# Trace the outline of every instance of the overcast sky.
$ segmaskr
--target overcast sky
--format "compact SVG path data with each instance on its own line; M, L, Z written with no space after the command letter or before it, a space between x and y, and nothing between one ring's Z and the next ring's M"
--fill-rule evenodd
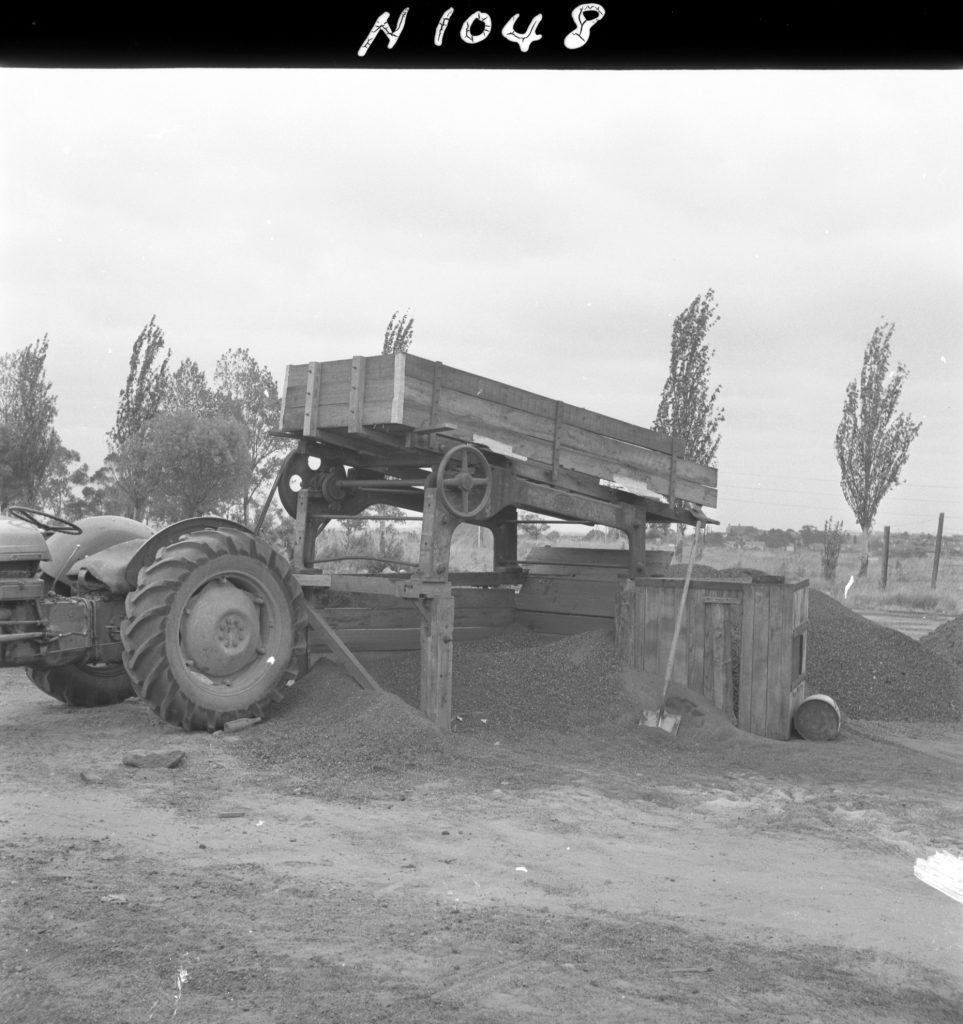
M896 323L892 355L910 369L901 408L924 422L899 488L883 501L876 525L932 533L943 510L948 533L963 533L963 130L963 77L956 71L140 70L46 70L0 68L0 248L3 277L0 348L10 352L49 334L48 375L58 396L61 439L94 467L100 465L136 334L156 314L177 363L190 356L209 374L224 351L245 346L282 381L286 364L378 353L390 314L408 310L415 319L413 353L646 426L651 426L667 371L672 320L697 295L713 287L721 320L712 331L712 383L721 385L726 416L719 455L720 521L790 529L835 517L856 528L840 490L833 443L848 380L858 376L866 343L881 320Z

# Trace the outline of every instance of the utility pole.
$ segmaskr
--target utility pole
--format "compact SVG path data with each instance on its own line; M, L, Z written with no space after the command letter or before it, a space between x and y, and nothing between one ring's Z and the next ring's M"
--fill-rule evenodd
M888 575L889 545L890 547L890 527L885 525L883 533L883 549L881 579L881 589L885 590L887 585Z
M944 520L944 513L941 512L939 515L933 566L931 584L931 588L935 589L937 582L939 564Z

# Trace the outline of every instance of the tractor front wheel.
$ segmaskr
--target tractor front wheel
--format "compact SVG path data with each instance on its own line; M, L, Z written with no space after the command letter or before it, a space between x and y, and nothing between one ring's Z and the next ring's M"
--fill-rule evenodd
M82 665L70 664L48 668L27 668L26 673L31 682L48 695L69 706L87 708L102 707L119 703L135 695L130 679L123 665L110 663L102 665Z
M140 571L137 588L126 598L126 617L121 629L125 665L138 695L164 720L185 729L219 730L226 722L243 717L264 717L302 670L306 649L306 615L303 594L287 561L260 537L224 528L189 534L159 551L154 561Z

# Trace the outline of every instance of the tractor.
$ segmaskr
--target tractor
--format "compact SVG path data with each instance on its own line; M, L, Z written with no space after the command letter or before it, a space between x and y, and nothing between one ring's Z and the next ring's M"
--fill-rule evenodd
M37 509L12 505L0 523L0 667L22 667L34 685L64 704L81 707L112 705L137 694L165 721L185 729L219 730L228 721L244 717L264 717L307 666L305 597L287 561L261 537L240 524L213 516L184 520L156 532L139 522L119 516L93 516L73 522Z

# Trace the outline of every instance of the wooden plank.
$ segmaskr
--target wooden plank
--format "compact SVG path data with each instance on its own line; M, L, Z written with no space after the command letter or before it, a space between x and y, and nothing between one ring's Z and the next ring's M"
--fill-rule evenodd
M741 729L751 732L751 720L753 700L754 682L752 653L755 643L754 597L752 587L746 587L743 592L743 599L740 630L739 694L738 705L738 724Z
M660 680L664 679L666 671L674 626L676 608L681 597L681 591L677 593L670 589L659 589L658 594L658 611L657 654L658 675Z
M347 419L347 428L350 433L363 433L365 428L363 420L365 379L365 357L355 356L352 360Z
M390 422L397 424L405 424L406 373L407 357L404 353L394 354L392 400L391 405ZM434 424L421 424L425 426Z
M562 635L570 635L585 632L601 630L611 630L615 627L613 617L589 616L546 612L518 611L515 618L516 624L524 626L540 633L554 633Z
M583 547L559 547L548 545L533 547L521 564L527 567L547 565L582 566L604 566L617 567L627 571L629 554L628 549L622 549Z
M420 649L421 639L421 626L407 627L351 629L340 630L339 634L348 648L354 653L415 651ZM455 644L481 639L502 632L504 627L468 626L456 626L453 631L453 640ZM311 648L320 651L327 647L319 642Z
M704 599L705 595L693 587L690 581L690 596L687 629L688 670L687 687L699 693L704 692L703 682L706 659L705 653L706 607Z
M597 616L614 620L619 585L617 581L560 579L549 577L529 577L515 598L515 606L518 611L544 611Z
M317 424L317 415L321 375L321 363L313 362L308 365L305 387L304 409L301 429L304 436L311 436Z
M555 401L544 396L474 374L443 365L442 386L467 394L482 396L489 401L528 411L548 419L554 419ZM565 404L561 421L584 431L621 439L632 444L667 453L671 452L671 440L666 435L578 407ZM409 375L425 381L431 381L428 361L409 355Z
M307 604L306 611L309 627L318 633L329 648L334 657L363 689L379 692L383 690L366 669L357 659L345 643L317 610Z
M335 630L412 627L419 627L422 618L413 601L405 601L403 606L391 608L337 607L325 609L324 616ZM455 625L484 626L492 628L508 628L515 620L514 607L507 606L496 608L460 607L456 598L455 607Z
M683 688L687 687L689 670L687 629L688 621L688 605L692 597L691 582L690 588L686 596L686 605L682 606L682 593L680 592L672 610L672 632L669 636L670 647L676 624L676 618L681 614L681 620L674 658L671 679L672 685ZM663 593L675 593L670 590Z
M790 734L789 706L790 700L792 600L792 591L782 585L768 585L770 597L769 645L768 664L766 737L787 740Z
M626 580L618 585L614 621L617 653L620 665L633 669L642 669L642 622L640 601L644 598L644 593L640 593L631 580Z
M711 622L712 644L712 690L708 696L716 707L728 714L732 712L732 691L733 685L731 655L730 605L726 604L711 604L708 609Z
M752 701L750 729L755 735L767 736L767 710L769 655L770 632L769 626L770 608L770 591L764 584L757 584L752 586L753 614L755 626L753 647L749 654L752 666Z

